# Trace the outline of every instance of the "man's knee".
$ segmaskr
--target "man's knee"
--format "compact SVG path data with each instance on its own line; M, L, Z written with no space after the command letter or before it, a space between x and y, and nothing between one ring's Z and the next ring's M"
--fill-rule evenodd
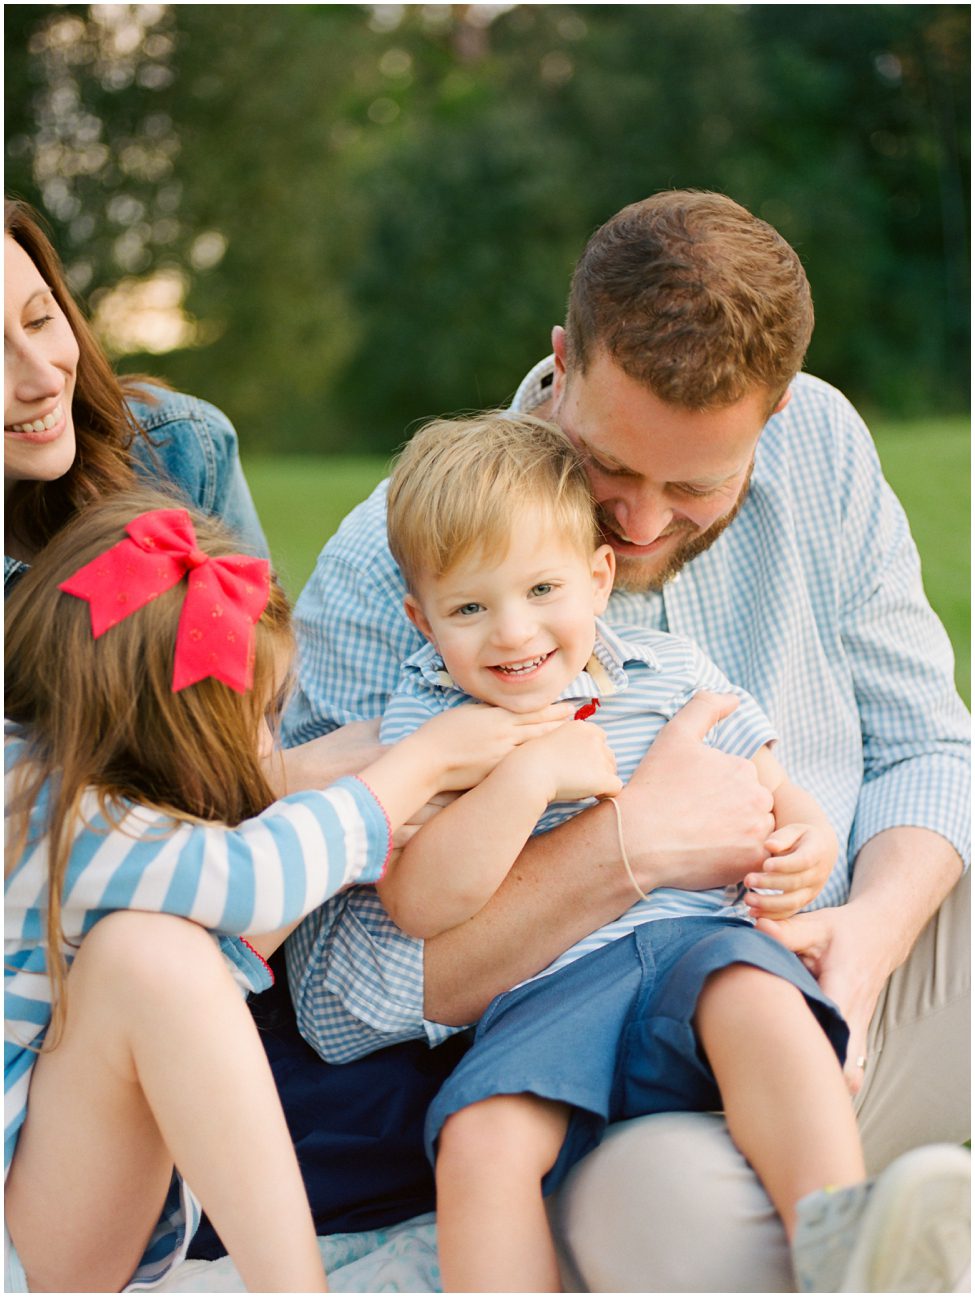
M790 1257L781 1223L753 1172L730 1140L723 1118L713 1114L683 1113L651 1116L613 1126L602 1144L575 1168L552 1204L551 1215L562 1256L567 1262L565 1278L590 1291L713 1292L786 1292L795 1290Z

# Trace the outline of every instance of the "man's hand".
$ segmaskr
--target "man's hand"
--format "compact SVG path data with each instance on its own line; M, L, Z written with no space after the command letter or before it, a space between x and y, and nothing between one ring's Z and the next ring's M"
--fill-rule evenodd
M850 1035L844 1073L851 1094L855 1095L862 1085L864 1073L862 1062L866 1057L868 1029L889 971L886 957L872 958L871 953L876 925L861 926L857 907L849 903L844 906L803 913L782 921L760 918L756 926L795 952L819 983L823 991L838 1007L849 1027Z
M773 832L772 793L760 783L754 763L705 746L703 740L711 728L739 705L735 696L701 693L688 702L660 733L618 798L635 872L645 891L662 885L697 890L740 881L748 871L760 870L768 855L764 844Z
M300 791L324 788L342 776L358 774L381 755L385 748L379 743L379 719L350 723L296 747L275 752L268 760L268 771L273 790L279 796Z

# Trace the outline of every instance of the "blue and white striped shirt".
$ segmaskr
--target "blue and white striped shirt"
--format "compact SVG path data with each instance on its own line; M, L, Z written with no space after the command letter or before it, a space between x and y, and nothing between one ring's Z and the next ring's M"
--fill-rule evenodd
M635 627L621 636L603 622L597 620L594 653L586 669L562 691L558 698L580 704L597 697L601 704L588 723L597 724L606 732L620 778L627 783L664 724L700 690L735 694L740 706L709 732L707 743L725 752L749 759L776 738L769 722L750 695L731 684L693 643L681 637ZM637 901L624 915L583 938L537 975L547 975L631 932L638 925L655 919L704 915L749 918L736 887L697 891L657 888L647 900ZM435 714L472 700L454 684L436 650L428 643L406 662L397 691L384 715L380 736L385 743L398 742ZM534 834L552 829L596 801L553 801L535 827Z
M917 553L902 509L884 479L869 432L842 393L804 373L794 380L791 402L769 420L758 444L752 482L739 515L710 549L696 558L659 594L612 593L607 616L615 628L640 627L678 633L700 645L727 677L748 690L776 726L778 758L793 779L818 799L846 851L847 869L835 871L814 906L844 903L853 863L864 843L888 827L917 826L939 833L968 861L970 804L969 717L954 687L951 644L924 596ZM402 664L424 642L401 608L406 587L385 542L385 484L381 484L328 541L297 606L301 688L288 717L288 741L296 744L351 720L380 716L395 689ZM309 917L288 942L289 978L302 1033L323 1056L342 1062L402 1038L442 1038L439 1026L423 1022L423 943L399 933L366 887L344 895ZM531 411L548 397L552 359L537 365L519 389L513 408Z
M107 821L95 792L85 795L80 808L62 895L63 952L69 966L83 937L103 916L122 909L180 914L213 931L237 981L245 991L264 991L272 982L267 964L239 937L273 931L307 913L347 884L380 879L392 844L386 813L362 781L347 777L325 791L293 794L236 827L174 820L142 805L121 806L117 824ZM26 1114L32 1070L51 1019L52 988L47 969L46 926L48 887L47 788L33 806L26 848L5 881L5 1031L4 1035L5 1179ZM199 1222L199 1205L177 1177L154 1235L129 1286L137 1289L156 1282L182 1259ZM27 746L8 723L5 738L5 800L9 848L10 819Z

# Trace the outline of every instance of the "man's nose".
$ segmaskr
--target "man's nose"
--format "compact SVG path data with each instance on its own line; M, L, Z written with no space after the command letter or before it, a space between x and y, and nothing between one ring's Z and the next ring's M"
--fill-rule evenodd
M659 494L646 491L619 498L611 506L621 538L637 545L648 545L660 537L674 520L674 511Z

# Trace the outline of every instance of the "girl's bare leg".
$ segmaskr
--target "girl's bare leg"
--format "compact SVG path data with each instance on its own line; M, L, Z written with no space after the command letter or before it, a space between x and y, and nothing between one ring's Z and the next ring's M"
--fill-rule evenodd
M32 1078L27 1115L6 1186L5 1218L33 1291L116 1292L129 1281L160 1215L175 1163L198 1196L251 1291L325 1291L325 1279L308 1203L270 1069L249 1012L211 936L192 922L165 915L120 911L102 920L84 940L69 974L66 1028L59 1047L38 1057Z
M436 1168L438 1235L444 1292L561 1292L559 1272L541 1190L541 1179L555 1162L567 1129L568 1111L565 1106L525 1094L494 1096L450 1116L441 1131Z
M709 977L699 1000L694 1024L720 1089L732 1138L762 1181L791 1239L795 1224L795 1204L806 1195L829 1186L842 1187L865 1179L865 1168L851 1099L834 1051L797 987L756 967L735 964Z

